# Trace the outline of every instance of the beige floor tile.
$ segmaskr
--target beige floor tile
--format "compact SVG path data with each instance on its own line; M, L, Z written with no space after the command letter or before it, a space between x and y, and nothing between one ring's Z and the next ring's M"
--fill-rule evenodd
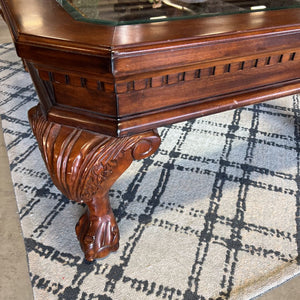
M0 277L0 299L10 300L28 300L33 299L32 290L28 272L27 259L23 240L16 203L11 180L6 149L3 139L2 128L1 126L0 143L0 224L0 234L1 238L0 249L0 264L1 268Z

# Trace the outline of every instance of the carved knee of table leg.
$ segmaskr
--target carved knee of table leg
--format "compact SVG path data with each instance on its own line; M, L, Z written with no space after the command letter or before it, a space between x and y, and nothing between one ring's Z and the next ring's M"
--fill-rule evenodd
M111 186L117 179L129 166L134 159L143 159L156 151L160 143L160 138L156 132L152 131L130 137L116 138L47 121L38 107L29 110L29 119L43 157L50 175L54 183L69 199L87 204L88 210L80 219L76 227L76 232L86 259L90 261L96 258L101 258L118 249L119 241L119 230L109 202L108 193Z

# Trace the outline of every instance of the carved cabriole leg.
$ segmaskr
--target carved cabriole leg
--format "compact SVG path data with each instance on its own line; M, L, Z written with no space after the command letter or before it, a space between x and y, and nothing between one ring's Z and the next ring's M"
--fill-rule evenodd
M101 258L118 249L119 243L119 230L109 202L108 193L111 186L117 179L129 166L134 159L143 159L156 151L160 143L160 138L157 133L153 131L133 136L120 138L110 137L97 133L83 130L47 121L37 106L29 111L29 119L43 157L53 182L69 199L87 204L88 210L80 219L76 226L76 233L87 260L91 261L96 258Z

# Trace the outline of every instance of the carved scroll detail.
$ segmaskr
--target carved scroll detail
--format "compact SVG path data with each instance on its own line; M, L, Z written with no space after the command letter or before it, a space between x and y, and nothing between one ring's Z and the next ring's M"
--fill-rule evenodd
M97 133L55 123L49 121L43 116L39 107L35 107L29 111L29 117L32 128L38 142L42 155L54 184L70 199L79 202L85 202L88 206L88 210L80 219L76 227L76 232L82 248L88 260L106 256L109 252L117 250L119 239L118 227L108 199L108 191L117 178L126 170L134 159L141 159L154 153L160 144L160 139L157 133L153 131L133 136L119 138L111 137Z

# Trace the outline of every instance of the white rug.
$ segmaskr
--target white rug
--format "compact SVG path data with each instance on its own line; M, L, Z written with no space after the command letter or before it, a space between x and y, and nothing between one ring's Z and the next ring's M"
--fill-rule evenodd
M177 300L240 299L250 299L294 276L299 273L300 249L299 193L300 181L300 120L299 99L296 95L158 129L163 141L157 153L148 159L136 162L122 175L110 192L111 201L119 226L121 239L119 250L108 257L91 263L85 262L73 228L83 212L84 207L65 198L53 185L48 175L26 117L28 109L37 104L37 98L31 80L16 55L12 44L1 44L0 49L0 112L28 258L30 273L35 299L105 300L162 299Z

